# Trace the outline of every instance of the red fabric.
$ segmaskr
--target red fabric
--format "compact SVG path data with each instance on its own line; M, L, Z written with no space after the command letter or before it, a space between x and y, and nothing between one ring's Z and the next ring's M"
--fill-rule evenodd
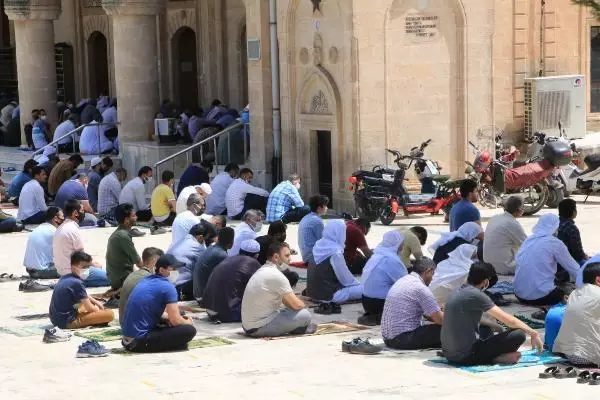
M507 169L504 174L505 189L510 190L515 190L531 186L543 179L551 175L554 169L552 165L549 161L545 160L540 162L530 163L517 168Z
M344 257L347 265L351 265L354 261L356 257L358 249L362 247L368 247L365 235L361 227L357 225L354 221L350 221L346 223L346 239L344 253Z

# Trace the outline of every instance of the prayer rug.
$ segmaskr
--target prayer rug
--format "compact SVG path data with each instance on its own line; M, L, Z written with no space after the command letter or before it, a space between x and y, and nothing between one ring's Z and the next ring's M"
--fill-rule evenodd
M194 339L188 343L188 350L203 348L215 347L235 344L235 342L219 337L210 337L204 338ZM119 348L112 349L109 351L113 354L125 355L126 356L141 354L145 353L136 353L130 352L125 349L121 347Z
M349 322L343 322L333 321L335 322L322 323L318 324L316 332L312 334L292 335L288 335L277 337L265 337L260 339L269 340L273 340L311 336L344 333L369 329L372 328L365 326L356 324ZM241 335L246 336L244 332L240 332Z
M40 313L38 314L32 314L20 315L13 317L16 319L20 321L28 321L42 319L49 318L49 314L47 313Z
M101 342L114 341L121 340L121 327L109 327L107 328L93 329L75 330L74 333L77 336L85 338L91 340L95 340Z
M473 373L480 373L498 371L529 367L542 365L559 363L564 360L560 357L555 355L548 351L545 351L541 354L537 354L536 350L529 350L527 351L521 352L522 356L518 364L510 365L489 365L467 366L456 366L449 364L446 359L438 359L428 360L428 362L436 364L443 364Z
M498 281L493 287L488 289L489 292L492 293L505 295L514 294L514 290L513 283L509 281Z
M38 325L26 326L14 327L0 326L0 333L12 334L18 337L28 337L40 335L44 334L45 329L52 328L52 325L46 324L42 325Z
M545 323L539 320L532 319L524 315L519 314L515 314L514 317L518 319L527 325L534 330L543 329L545 328ZM499 324L505 327L507 326L501 323Z

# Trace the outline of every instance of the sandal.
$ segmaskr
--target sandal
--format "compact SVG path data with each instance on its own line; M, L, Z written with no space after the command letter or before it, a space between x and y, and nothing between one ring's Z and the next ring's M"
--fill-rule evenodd
M591 373L587 370L583 370L578 376L577 383L580 384L586 384L590 382L591 378Z
M590 378L589 381L589 385L600 385L600 374L599 372L596 372L592 373Z
M568 367L564 369L559 369L555 375L555 378L560 379L576 378L578 376L579 372L576 367Z
M545 379L554 378L557 373L559 372L559 368L557 366L553 366L545 369L544 372L538 374L540 379Z

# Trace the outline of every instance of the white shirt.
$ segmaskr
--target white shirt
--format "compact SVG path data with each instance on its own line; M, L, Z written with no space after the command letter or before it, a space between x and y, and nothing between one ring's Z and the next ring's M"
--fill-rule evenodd
M23 187L19 197L19 207L17 216L17 220L22 221L40 212L48 210L45 201L44 190L37 180L33 179L25 184Z
M115 123L118 121L117 114L117 110L114 106L112 107L107 108L102 112L103 122L104 123L108 125L104 125L105 130L106 129L111 129L116 127Z
M212 192L206 200L206 213L213 215L220 215L226 210L226 193L229 187L234 180L227 172L222 172L216 176L210 184L212 189Z
M187 210L187 211L180 213L175 219L172 225L172 243L169 249L170 249L176 244L185 239L189 232L192 227L200 223L201 219L199 216L195 216L191 211Z
M230 185L226 192L225 201L228 217L235 217L243 211L244 207L244 202L247 194L254 194L266 197L269 197L269 192L261 188L256 187L249 184L241 178L237 178ZM214 194L214 187L213 192Z
M93 124L85 127L82 131L80 141L80 152L86 154L97 154L109 151L113 149L113 143L105 137L104 133L106 129L106 125L98 126L97 123L93 123ZM98 135L100 135L100 141L98 141ZM100 143L100 148L97 147Z
M234 256L239 255L241 245L245 240L256 239L257 233L245 222L243 222L235 228L235 232L234 241L232 248L228 252L228 256Z
M503 275L514 274L515 270L515 257L518 250L527 237L521 225L514 216L506 212L491 218L486 228L483 246L483 256L485 262L492 264L497 273Z
M66 120L58 125L55 130L53 137L53 141L55 141L62 137L68 133L76 129L75 125L70 120ZM60 144L67 144L72 143L72 137L68 137L63 139L58 142ZM79 140L79 136L76 133L75 137L77 143Z
M44 270L53 265L53 237L57 229L55 226L49 223L45 223L40 225L29 234L26 247L23 264L27 269L40 270Z
M145 186L140 177L136 177L128 182L121 191L119 198L119 204L130 203L133 205L136 211L145 210L149 209L150 207L146 200L146 193Z
M72 254L76 251L83 251L84 247L83 240L79 229L79 225L74 221L66 219L60 227L56 231L53 238L53 251L55 267L60 276L71 273L71 263L70 259Z
M187 201L190 195L197 193L195 186L186 186L180 193L178 199L177 197L176 206L176 213L179 214L184 212L187 211Z

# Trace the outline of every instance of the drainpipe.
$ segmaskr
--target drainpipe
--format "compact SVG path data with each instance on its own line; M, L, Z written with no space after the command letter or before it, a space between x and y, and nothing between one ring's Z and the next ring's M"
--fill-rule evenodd
M279 59L278 37L277 28L277 11L276 0L269 0L270 12L270 33L271 55L272 89L272 119L273 117L272 127L274 148L273 169L273 186L279 183L282 178L281 163L281 119L280 104Z

